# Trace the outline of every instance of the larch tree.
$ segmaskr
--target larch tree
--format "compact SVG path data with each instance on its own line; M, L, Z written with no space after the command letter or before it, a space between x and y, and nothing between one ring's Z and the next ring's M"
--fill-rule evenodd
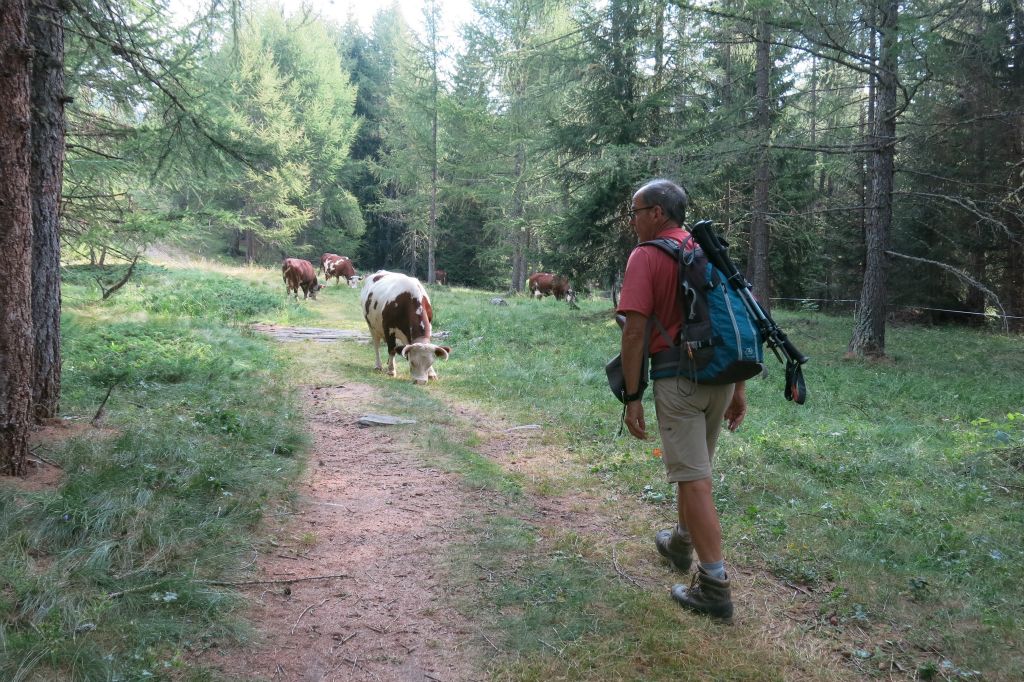
M31 128L31 72L33 51L30 44L27 0L6 0L0 7L0 112L0 216L0 262L4 275L0 280L0 453L0 475L23 475L28 453L28 435L31 422L33 376L32 273Z
M544 237L560 207L554 159L548 148L549 136L545 123L553 118L561 98L565 74L559 64L564 50L560 43L574 34L574 28L563 8L548 0L495 0L477 5L480 21L464 33L474 58L462 64L459 103L463 122L474 121L477 125L464 128L460 138L469 143L460 150L460 177L473 178L473 183L488 188L477 193L485 198L487 217L483 228L508 264L508 290L523 291L532 266L556 264L546 257ZM476 92L469 74L476 75Z
M351 75L352 80L358 91L354 111L361 123L351 151L352 163L351 171L353 191L359 203L364 209L365 233L354 260L357 268L378 268L393 269L399 266L395 256L401 242L402 227L385 215L373 210L365 210L378 204L382 198L394 192L388 184L380 184L374 174L374 165L380 163L384 143L382 137L381 125L388 113L387 106L392 91L395 68L397 33L400 27L397 7L380 10L375 16L369 35L365 35L355 22L346 24L340 37L343 66Z
M64 37L62 4L33 0L30 8L29 31L34 50L32 66L32 158L31 173L33 238L32 261L32 308L34 339L33 412L36 419L55 418L58 414L61 380L60 208L65 140Z
M232 42L202 64L202 79L207 83L205 113L232 146L245 150L244 162L225 154L209 161L205 174L178 189L187 210L211 215L213 224L251 264L263 256L320 255L316 247L353 248L364 227L357 202L345 183L350 151L359 125L354 115L355 89L342 69L337 37L322 23L303 16L284 17L279 10L267 9L248 17Z
M868 220L865 238L865 263L863 283L855 316L853 333L848 349L849 353L864 357L876 358L885 356L885 336L888 295L887 287L888 251L893 214L894 163L897 143L896 132L898 113L897 109L899 4L897 0L872 0L877 24L868 28L879 35L879 53L877 63L871 74L874 81L873 120L867 143L870 152L868 203Z
M388 117L381 124L383 147L380 162L374 166L378 179L391 190L373 209L389 219L400 222L406 228L404 248L406 267L414 277L424 265L428 282L434 281L434 270L431 266L438 235L437 217L439 196L446 182L443 168L445 153L444 123L440 119L442 101L447 95L439 74L440 63L443 56L440 31L440 11L435 1L424 6L425 34L421 39L406 26L402 26L397 35L394 84L388 104ZM424 262L421 264L421 242L427 246Z

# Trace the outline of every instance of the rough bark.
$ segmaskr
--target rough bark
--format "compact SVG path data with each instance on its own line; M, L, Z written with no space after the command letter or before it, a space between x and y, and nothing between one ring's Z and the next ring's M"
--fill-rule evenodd
M32 156L31 175L33 242L32 257L32 311L34 338L33 416L37 421L58 416L61 379L61 344L60 323L61 307L59 222L64 154L65 124L64 112L65 98L64 84L63 11L59 3L54 4L33 0L30 8L29 31L33 47L31 108L32 112Z
M769 309L770 283L768 264L769 236L768 216L769 190L771 179L770 160L771 115L770 111L769 86L771 65L770 56L770 32L763 14L756 28L756 122L759 138L755 172L750 241L750 250L747 266L747 277L763 306Z
M0 267L4 275L0 279L0 474L23 475L28 451L28 436L31 419L32 375L32 318L31 273L32 229L30 189L31 148L30 86L31 50L28 41L28 23L27 0L5 0L0 6L0 103L0 178Z
M870 182L868 222L865 238L865 273L859 303L856 310L853 334L849 347L849 352L862 357L879 358L885 356L885 337L887 290L887 251L892 219L892 198L896 136L897 62L896 49L898 0L878 0L877 13L881 35L876 85L875 123L871 136L872 161L869 166Z

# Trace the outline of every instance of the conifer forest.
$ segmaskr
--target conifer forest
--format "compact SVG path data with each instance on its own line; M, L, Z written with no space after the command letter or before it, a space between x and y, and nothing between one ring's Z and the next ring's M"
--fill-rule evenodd
M207 254L263 265L330 252L349 255L359 270L398 269L430 282L442 268L452 284L518 293L535 270L565 273L585 295L613 295L635 238L624 217L632 193L646 178L667 177L684 184L691 197L689 220L712 219L761 298L773 305L853 312L848 353L884 357L886 324L892 317L1024 329L1024 6L1016 0L830 0L824 2L616 0L475 0L472 20L459 26L446 19L442 1L428 0L413 21L395 4L377 13L369 27L325 17L314 3L288 12L271 3L209 0L185 15L172 0L5 0L0 28L2 119L2 256L7 277L0 285L6 327L0 335L5 376L34 374L33 381L0 389L10 423L55 412L59 385L59 261L133 265L154 244L180 244Z

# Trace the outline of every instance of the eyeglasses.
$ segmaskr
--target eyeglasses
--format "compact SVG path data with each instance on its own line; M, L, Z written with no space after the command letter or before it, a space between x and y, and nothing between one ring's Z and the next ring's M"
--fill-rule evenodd
M652 205L650 206L634 208L630 208L627 212L627 216L630 220L634 219L637 213L641 211L652 209L657 207L657 205Z

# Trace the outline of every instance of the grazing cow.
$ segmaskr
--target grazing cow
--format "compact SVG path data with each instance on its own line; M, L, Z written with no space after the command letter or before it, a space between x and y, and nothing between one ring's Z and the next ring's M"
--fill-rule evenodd
M447 274L445 270L441 269L436 269L435 274L435 282L440 285L447 285L448 283Z
M447 359L451 351L450 347L436 345L430 342L432 318L432 309L428 295L419 280L401 274L382 270L367 277L361 293L361 306L371 334L376 356L375 370L382 371L380 341L386 340L389 357L387 368L387 376L395 376L395 355L400 352L409 362L412 379L417 384L425 384L428 380L438 378L433 366L436 357Z
M557 300L565 299L570 305L574 304L576 299L575 293L571 287L567 277L560 275L554 275L550 273L539 272L531 275L527 281L532 297L539 298L553 294Z
M318 283L313 266L308 260L288 258L282 262L282 272L284 281L286 285L286 293L294 292L295 299L297 300L298 288L303 289L304 299L309 298L316 299L316 294L323 286Z
M350 259L346 257L330 253L324 253L321 258L321 268L325 277L325 284L333 276L340 285L340 278L344 276L349 286L355 287L360 279Z

